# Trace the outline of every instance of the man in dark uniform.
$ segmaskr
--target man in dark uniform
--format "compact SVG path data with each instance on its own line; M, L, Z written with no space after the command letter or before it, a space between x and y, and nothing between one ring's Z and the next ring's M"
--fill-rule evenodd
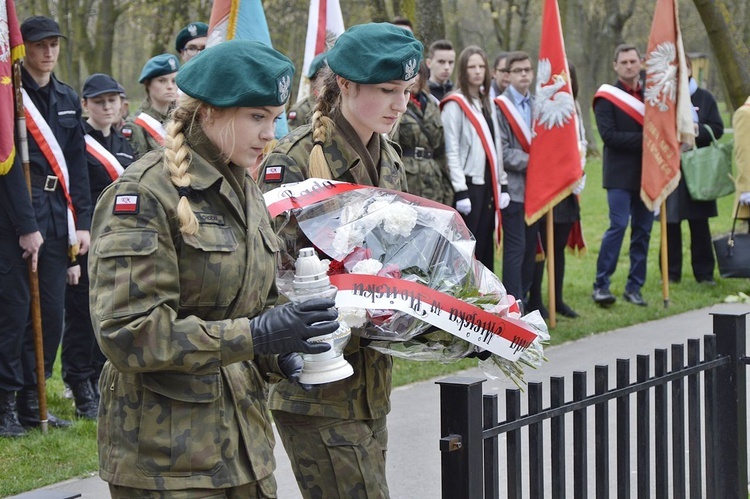
M648 249L654 216L640 199L642 164L643 122L643 89L639 79L641 66L639 52L634 46L622 44L616 48L613 66L619 81L614 85L603 85L595 95L594 108L597 126L604 145L603 156L603 186L607 191L610 225L603 237L597 263L596 277L592 298L600 306L609 306L617 300L610 290L610 277L615 271L624 236L629 222L631 227L630 255L630 268L623 296L626 301L641 306L647 305L640 291L645 282Z
M27 427L39 425L33 337L29 312L30 300L27 264L23 259L38 250L38 273L44 344L44 364L46 378L50 376L61 338L66 281L76 282L81 268L68 257L74 252L84 254L88 250L91 204L81 121L81 106L77 95L71 88L58 81L52 73L58 59L61 34L57 22L46 17L34 16L23 22L21 27L26 53L22 70L22 80L26 95L24 101L27 117L28 141L33 200L29 199L21 168L14 167L3 180L2 209L0 213L0 280L0 302L3 308L0 318L0 402L0 427L4 436L20 436L24 431L15 422ZM48 414L48 422L52 427L70 426L69 422ZM15 405L11 398L16 393Z

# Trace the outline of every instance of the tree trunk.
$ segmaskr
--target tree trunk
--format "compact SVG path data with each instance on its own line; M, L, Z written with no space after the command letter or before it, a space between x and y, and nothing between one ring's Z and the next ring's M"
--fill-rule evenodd
M427 48L433 41L446 38L445 25L442 4L440 0L416 0L416 33L418 38L424 42Z
M750 93L750 51L744 40L746 29L744 25L734 23L728 6L728 2L724 0L693 0L707 31L719 71L726 86L728 103L733 110L743 104Z

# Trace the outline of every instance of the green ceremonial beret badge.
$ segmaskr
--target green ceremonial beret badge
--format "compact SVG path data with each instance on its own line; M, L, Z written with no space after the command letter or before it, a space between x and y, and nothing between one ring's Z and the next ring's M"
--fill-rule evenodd
M197 55L179 71L176 80L178 88L190 96L218 108L242 107L279 106L285 104L290 95L294 68L292 62L284 55L260 42L247 40L230 40L208 48Z
M407 30L389 23L369 23L353 26L339 36L335 44L327 53L327 62L334 73L356 83L369 84L383 83L393 80L410 80L417 75L419 64L422 59L423 45Z
M145 80L177 72L180 67L179 61L175 55L171 54L161 54L149 59L143 68L139 78L139 83L143 83Z
M185 47L188 42L196 38L205 37L207 36L209 26L205 23L201 22L192 22L182 29L178 34L176 38L175 45L177 52L181 52Z

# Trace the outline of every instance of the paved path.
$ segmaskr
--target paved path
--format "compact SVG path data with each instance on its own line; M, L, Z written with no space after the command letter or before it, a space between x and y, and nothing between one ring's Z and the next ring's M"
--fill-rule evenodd
M392 396L392 411L388 419L390 447L388 453L388 481L392 499L440 498L440 454L438 450L439 426L439 389L434 379L394 389ZM613 365L617 358L629 358L634 368L636 354L653 354L654 349L668 347L674 343L682 343L691 338L699 338L712 332L711 312L732 311L740 310L750 312L750 305L719 305L592 336L584 339L548 348L546 352L549 361L538 370L529 371L526 377L528 381L547 381L550 376L568 376L574 371L593 371L593 366L599 364ZM16 499L58 499L65 496L55 494L63 491L79 493L83 499L99 499L108 497L108 487L96 476L87 478L70 480L17 496ZM300 499L287 458L280 443L276 448L277 467L276 474L281 499ZM510 381L488 380L483 387L485 393L504 393L505 389L514 387ZM479 368L461 372L461 376L484 377ZM615 380L612 373L609 380Z

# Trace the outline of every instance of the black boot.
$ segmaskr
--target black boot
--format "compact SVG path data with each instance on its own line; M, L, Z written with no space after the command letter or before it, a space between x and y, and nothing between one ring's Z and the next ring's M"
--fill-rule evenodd
M79 383L71 385L71 390L73 394L76 408L76 415L82 418L95 420L97 417L98 407L98 403L96 395L88 379Z
M0 390L0 437L19 437L24 436L26 432L19 422L16 407L15 396L15 392L4 391Z
M40 426L39 415L39 404L36 389L23 389L17 393L16 399L18 408L18 415L20 423L25 427L36 427ZM58 418L48 410L47 413L47 419L49 427L63 428L72 426L72 422Z

